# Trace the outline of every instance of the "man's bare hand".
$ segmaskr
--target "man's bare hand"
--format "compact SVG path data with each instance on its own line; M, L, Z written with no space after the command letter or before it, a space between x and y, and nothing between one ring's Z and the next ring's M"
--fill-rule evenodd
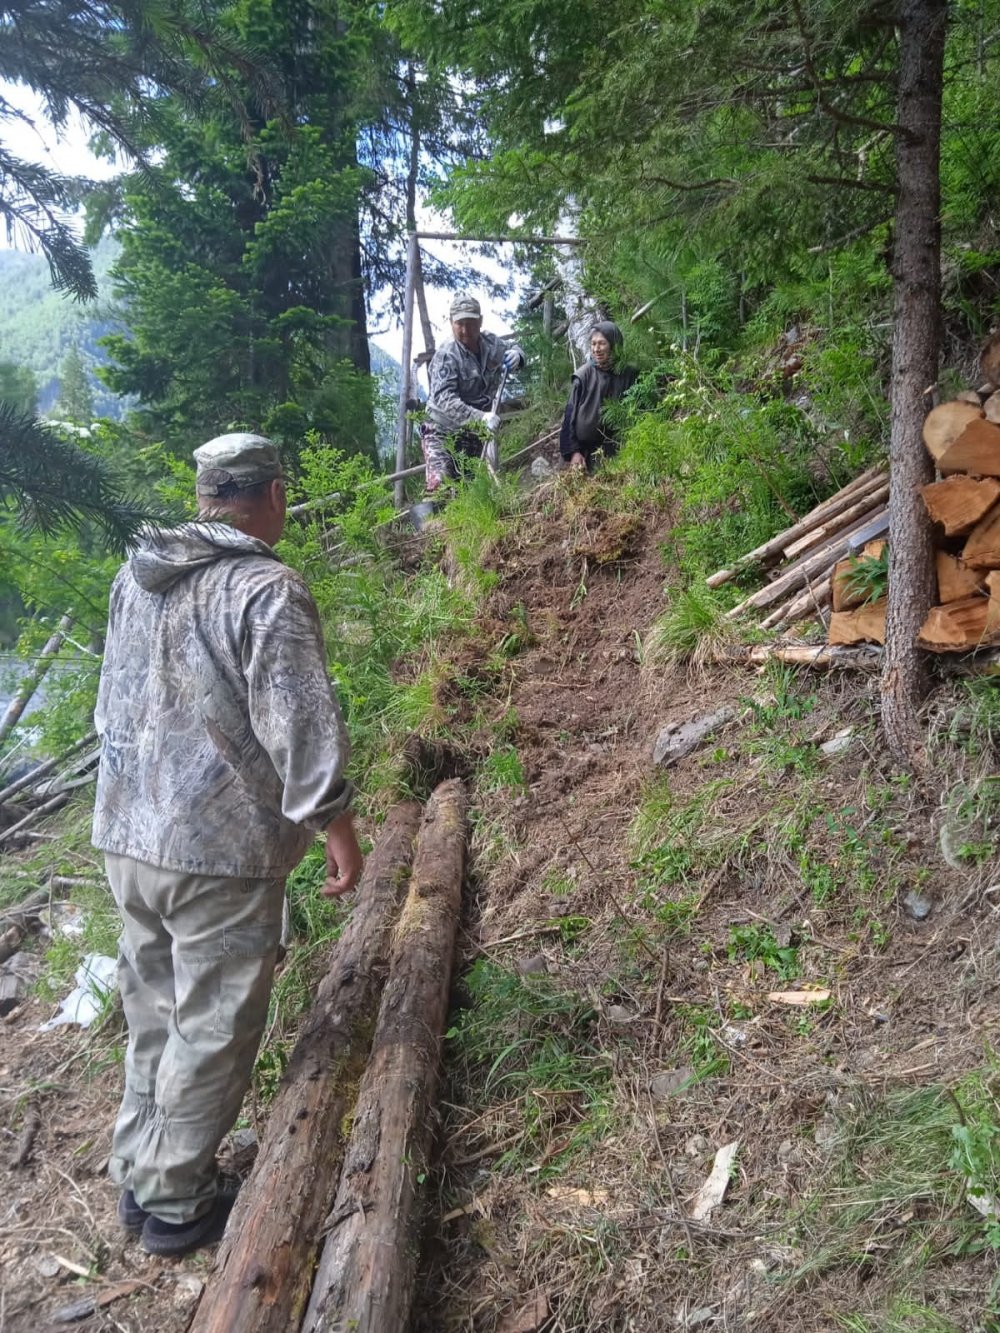
M363 867L363 856L356 837L351 813L347 812L331 822L326 831L326 847L327 877L322 892L324 896L335 898L345 895L355 888Z

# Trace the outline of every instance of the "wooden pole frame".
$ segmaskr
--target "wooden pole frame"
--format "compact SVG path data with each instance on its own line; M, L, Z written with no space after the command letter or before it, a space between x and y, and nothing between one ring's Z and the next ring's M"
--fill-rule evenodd
M410 392L413 335L415 274L421 240L442 240L473 244L516 243L527 245L577 246L586 244L586 238L558 236L526 236L513 234L475 235L451 232L436 232L415 230L408 233L404 298L400 385L397 418L396 474L407 472L406 463L407 421ZM394 501L396 509L401 509L405 503L404 480L397 475L394 488Z

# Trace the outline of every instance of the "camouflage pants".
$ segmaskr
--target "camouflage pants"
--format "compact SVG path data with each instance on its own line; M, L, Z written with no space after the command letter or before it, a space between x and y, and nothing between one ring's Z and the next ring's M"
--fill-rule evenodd
M429 493L435 491L444 479L457 479L460 475L460 464L463 459L480 458L485 443L480 435L470 430L461 430L449 433L426 418L420 425L420 437L426 465L426 489Z
M191 1220L209 1209L217 1188L216 1150L235 1120L248 1085L266 1020L282 920L285 881L202 876L167 870L109 853L106 858L108 878L124 924L120 941L119 980L129 1032L125 1064L125 1090L113 1137L109 1171L116 1184L133 1190L139 1205L163 1220L176 1223Z

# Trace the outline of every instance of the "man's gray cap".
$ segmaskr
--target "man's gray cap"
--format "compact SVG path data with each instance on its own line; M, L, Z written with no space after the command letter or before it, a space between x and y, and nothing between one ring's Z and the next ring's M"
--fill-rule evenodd
M455 320L470 318L482 319L482 311L479 301L468 293L459 293L453 299L450 310L450 319Z
M276 446L266 437L248 433L233 433L216 437L193 451L197 467L196 490L199 495L210 496L218 495L234 483L241 489L283 477L280 460Z

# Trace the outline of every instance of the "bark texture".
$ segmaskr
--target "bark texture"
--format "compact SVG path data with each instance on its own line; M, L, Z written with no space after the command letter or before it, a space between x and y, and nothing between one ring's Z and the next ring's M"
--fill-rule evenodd
M394 1333L408 1328L419 1251L420 1185L431 1145L440 1061L440 1043L446 1017L456 930L460 914L465 846L465 792L460 779L443 782L430 798L420 831L410 887L395 934L389 978L382 1002L372 1056L360 1090L351 1138L312 1297L303 1325L303 1333Z
M912 769L922 760L922 733L917 712L926 687L925 670L916 639L933 597L934 575L930 527L919 492L932 478L932 463L923 445L922 430L929 402L926 394L937 378L940 337L940 136L944 46L947 12L946 0L902 0L897 13L900 47L897 162L898 189L894 237L894 317L890 473L890 574L884 667L881 681L883 726L889 748L899 764Z
M284 1333L298 1328L308 1299L314 1259L334 1191L346 1141L345 1124L369 1053L377 1004L387 974L392 932L409 869L421 808L414 801L394 806L362 876L352 920L332 951L330 965L272 1107L255 1166L236 1203L217 1262L190 1327L192 1333Z

